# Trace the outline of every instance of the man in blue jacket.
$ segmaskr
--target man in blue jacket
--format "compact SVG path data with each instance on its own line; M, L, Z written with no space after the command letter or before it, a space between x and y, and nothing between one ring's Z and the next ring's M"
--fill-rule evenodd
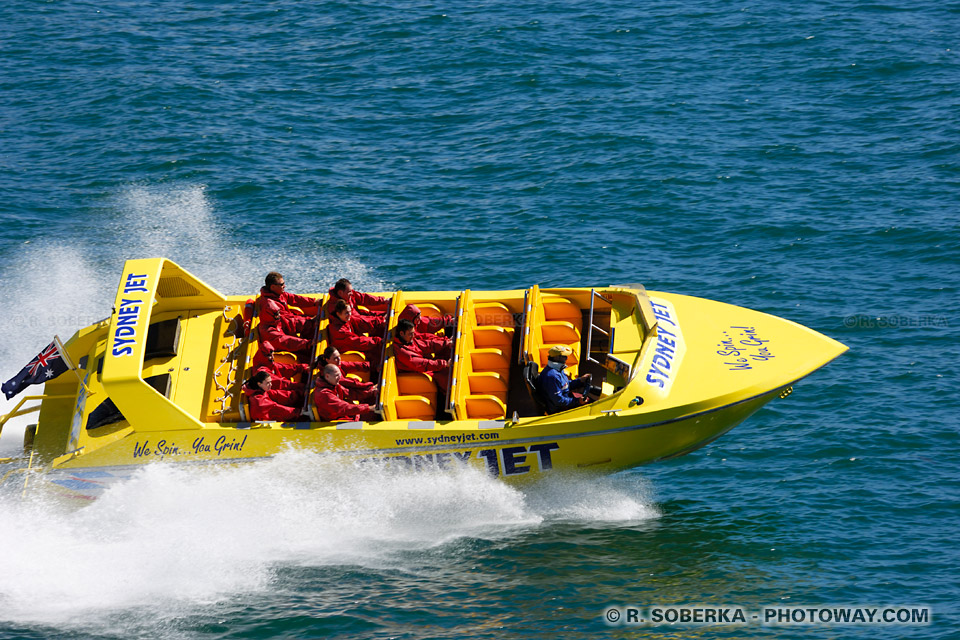
M555 413L586 404L592 401L587 394L591 389L592 375L586 374L572 381L564 372L568 356L572 353L572 349L565 345L556 345L549 350L547 366L540 373L537 380L537 388L543 399L549 414ZM576 390L581 390L582 394L573 394Z

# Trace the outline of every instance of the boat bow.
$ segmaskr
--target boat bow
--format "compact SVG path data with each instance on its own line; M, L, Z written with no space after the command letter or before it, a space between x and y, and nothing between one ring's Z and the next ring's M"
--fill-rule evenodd
M791 321L754 310L705 299L650 291L650 298L657 320L656 334L645 345L637 376L639 382L637 390L649 409L661 404L686 408L691 412L732 404L785 388L823 366L846 351L846 346L818 332Z

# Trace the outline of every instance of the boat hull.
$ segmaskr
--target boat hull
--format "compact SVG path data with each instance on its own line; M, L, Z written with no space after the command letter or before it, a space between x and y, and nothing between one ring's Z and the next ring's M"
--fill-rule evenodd
M510 483L526 483L559 474L607 474L691 453L727 433L783 391L779 389L743 401L690 415L649 422L636 415L612 415L599 419L590 430L583 430L581 425L493 429L461 432L436 429L384 430L380 432L352 430L252 429L211 439L210 434L156 433L147 438L133 437L110 456L110 463L80 458L75 465L66 464L31 481L35 490L78 501L94 500L115 483L124 482L147 464L202 465L229 465L255 463L293 449L316 453L346 465L375 468L387 467L414 472L426 470L451 470L469 464Z
M311 452L348 464L417 469L452 469L468 464L514 484L560 473L610 473L689 453L721 436L792 385L846 351L846 346L805 326L761 312L711 300L626 286L496 291L394 292L389 295L376 389L378 419L364 422L324 421L309 392L300 406L276 415L298 416L299 422L249 421L266 414L253 410L248 383L260 354L257 303L239 296L224 296L173 262L160 258L126 262L111 317L77 332L64 346L72 361L80 364L75 376L60 376L46 382L41 405L0 418L0 422L39 409L38 424L19 464L50 472L42 485L87 498L149 464L230 465L268 459L291 449ZM407 306L415 303L435 314L452 313L448 385L444 392L432 376L398 369L392 337ZM570 379L589 373L595 400L547 415L534 381L551 351L566 347ZM286 381L312 389L319 372L320 356L332 339L326 317L319 312L309 348L299 356L310 363L305 376ZM18 473L6 476L13 483L38 475ZM318 309L324 309L329 296L315 294ZM343 358L366 359L369 354L346 352ZM278 354L291 363L293 354Z

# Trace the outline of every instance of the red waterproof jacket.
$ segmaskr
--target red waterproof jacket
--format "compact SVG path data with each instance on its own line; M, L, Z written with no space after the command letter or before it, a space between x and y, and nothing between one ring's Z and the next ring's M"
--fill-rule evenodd
M271 343L277 350L293 353L304 351L309 349L312 341L285 333L279 325L272 325L266 326L261 324L258 328L259 337L259 341L261 345L265 342Z
M454 324L453 318L450 314L436 317L429 317L421 316L416 326L416 331L422 333L435 334L446 327L452 327Z
M347 389L348 393L347 399L351 401L366 402L375 401L378 393L374 390L377 385L373 382L364 382L343 376L339 384Z
M412 343L405 344L398 338L394 340L394 354L398 371L405 371L431 373L439 371L448 367L448 361L433 357L437 349L426 341L422 340L420 336L415 333Z
M371 363L368 361L347 361L341 359L339 367L344 376L351 373L362 374L371 374ZM317 365L321 371L328 362L321 357Z
M416 305L408 304L400 314L398 319L406 319L411 321L419 314L420 318L415 325L415 331L418 333L435 334L446 327L452 327L454 324L453 315L444 315L437 317L426 317L420 314L420 310Z
M245 388L250 404L251 416L253 420L266 421L294 421L300 418L302 399L302 394L296 391L275 389L265 392L259 389L253 390Z
M365 312L358 311L358 305L367 308L369 312L382 314L389 310L389 299L364 293L353 289L346 300L351 307L353 312L353 316L362 315L369 315ZM334 311L339 298L335 292L335 290L332 286L329 291L329 296L326 305L326 316L331 319L335 317Z
M339 367L344 375L352 373L370 373L371 369L370 361L346 361L341 359Z
M299 381L293 381L279 375L270 368L268 367L259 367L254 370L254 372L265 371L270 375L272 383L272 390L276 390L295 391L302 394L305 384Z
M260 288L260 302L259 321L261 326L280 325L285 333L295 333L302 328L305 316L314 317L319 303L317 299L286 292L276 295L265 286ZM301 308L302 313L291 309L290 305Z
M358 351L364 353L368 353L379 350L383 338L364 336L360 334L374 332L374 327L362 316L352 315L349 321L345 323L338 317L334 315L330 317L328 327L330 343L342 353L348 351Z
M302 363L283 363L270 360L264 349L258 349L252 361L253 368L257 370L264 368L270 372L276 384L277 377L285 379L295 378L299 380L301 375L309 370L309 365Z
M448 359L452 354L453 344L452 339L439 336L435 334L415 332L415 339L421 345L421 349L425 349L429 352L433 352L438 359Z
M317 382L313 398L321 421L329 421L345 419L358 420L360 415L371 411L372 407L366 404L354 404L348 401L350 393L342 384L337 384L335 387L329 384L325 378L320 377Z

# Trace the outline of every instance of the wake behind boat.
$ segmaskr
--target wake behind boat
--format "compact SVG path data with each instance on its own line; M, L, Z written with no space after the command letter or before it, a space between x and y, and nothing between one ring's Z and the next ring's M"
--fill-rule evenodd
M374 419L322 422L308 392L322 376L319 357L329 344L330 320L323 311L331 294L312 294L319 310L307 353L299 355L309 378L300 422L253 421L244 381L250 378L258 345L258 316L249 297L223 295L168 259L127 260L110 317L76 332L57 352L76 375L62 374L45 382L43 395L27 397L0 421L0 429L11 417L39 411L37 422L26 429L23 455L0 466L0 484L41 477L40 486L74 497L90 498L147 463L235 463L266 458L292 446L333 455L352 462L371 461L414 468L478 465L507 481L566 471L613 472L689 453L721 436L775 397L789 395L792 385L844 352L846 346L798 324L760 312L700 298L644 290L640 285L495 291L392 292L385 312ZM453 316L449 383L445 393L428 374L398 371L394 333L402 310L414 303L425 316ZM550 350L566 352L569 377L590 373L599 395L594 402L546 415L535 372L548 365ZM363 360L364 353L343 353L345 361Z

